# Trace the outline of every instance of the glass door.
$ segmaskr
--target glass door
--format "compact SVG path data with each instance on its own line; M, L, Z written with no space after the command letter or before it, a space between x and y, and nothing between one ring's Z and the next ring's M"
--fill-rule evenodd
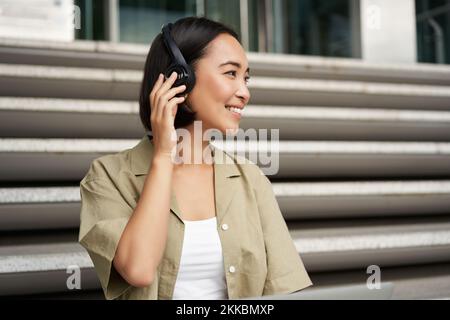
M186 16L192 16L196 14L196 0L119 0L119 41L123 42L140 43L150 43L153 38L161 31L161 26L168 21L174 21Z
M417 34L417 42L418 58L419 62L446 64L450 64L450 0L416 0Z

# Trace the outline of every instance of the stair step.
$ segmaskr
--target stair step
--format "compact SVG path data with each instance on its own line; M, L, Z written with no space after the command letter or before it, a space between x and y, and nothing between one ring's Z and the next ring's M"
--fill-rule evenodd
M74 134L81 138L101 137L114 138L135 138L142 135L142 125L139 118L138 104L130 101L113 101L66 99L31 98L9 97L0 97L0 136L53 138L71 138Z
M391 300L416 299L448 300L450 296L450 264L441 263L443 264L433 264L409 266L405 267L385 267L381 269L381 282L384 283L388 282L393 284ZM347 271L329 272L309 273L314 285L305 290L319 294L324 290L341 288L349 286L361 285L365 285L370 274L366 273L366 270L356 271ZM83 290L85 289L32 295L20 295L9 297L7 299L65 299L87 299L104 300L104 296L101 289L93 290Z
M82 289L95 289L101 287L89 256L84 249L77 243L59 243L57 244L46 244L18 246L0 246L0 255L2 263L0 265L0 295L34 294L38 293L57 292L69 291L66 282L71 273L66 272L73 269L69 266L78 266L80 270L81 286Z
M19 64L34 64L54 66L62 66L104 68L115 68L136 69L143 70L145 62L145 58L149 50L149 46L145 45L126 43L117 43L98 41L89 41L79 40L71 42L51 41L41 41L0 38L0 63Z
M430 111L354 108L323 107L315 106L279 106L250 105L245 107L240 125L243 130L279 129L280 140L361 140L444 141L450 141L450 111ZM137 102L127 101L32 98L10 97L0 97L0 136L55 138L72 138L75 132L78 138L138 138L142 133L142 125L139 118L139 106Z
M322 219L352 217L380 217L418 215L448 214L450 206L450 180L428 180L402 181L362 181L340 182L306 182L272 183L273 189L285 219Z
M261 76L311 78L407 83L450 84L450 67L439 65L420 63L413 64L371 63L358 59L300 56L289 54L257 53L249 52L247 55L252 75ZM105 42L101 41L76 41L67 43L52 41L42 41L7 39L0 39L0 63L21 64L34 64L60 66L114 68L143 70L146 56L149 50L150 45Z
M303 259L308 272L318 272L344 270L365 268L370 265L375 264L382 268L386 267L443 262L450 262L450 221L424 224L417 223L413 224L369 226L361 227L350 226L344 227L313 228L289 226L292 238ZM100 287L98 280L92 276L93 266L87 253L81 245L76 243L40 244L13 246L0 246L0 255L2 262L0 266L0 295L23 294L30 294L40 292L67 291L66 282L69 275L66 273L67 267L77 265L82 271L83 288L95 289ZM88 277L83 279L84 274L90 274Z
M358 219L335 221L291 222L288 225L292 237L297 249L301 254L307 269L316 272L364 268L370 265L377 265L381 267L444 262L450 262L450 217L435 218L385 219Z
M395 267L384 267L380 269L381 272L380 277L381 282L391 282L393 285L393 293L391 299L442 299L450 296L450 263L439 263L437 264L431 264ZM340 287L346 285L359 285L366 284L367 280L370 275L364 267L360 270L329 272L320 272L309 274L314 285L311 290L317 288Z
M354 182L272 183L273 189L283 215L286 220L333 219L364 217L394 217L427 216L436 216L450 214L450 181L438 181L380 181ZM80 192L78 187L46 187L0 188L0 230L31 230L69 228L78 228L79 224L80 204Z
M231 153L243 156L260 165L265 174L279 178L291 178L300 177L304 178L335 177L343 178L392 177L441 177L450 174L450 143L438 142L365 142L307 141L282 141L273 144L254 141L238 141L234 147L232 141L215 141L214 145ZM0 138L0 160L3 165L0 168L0 181L79 181L84 176L93 160L103 155L114 153L133 147L140 140L128 139L54 139ZM271 162L267 165L260 160L270 156Z
M449 110L450 86L421 85L329 80L263 77L253 76L248 86L252 95L251 102L254 104L271 105L275 104L286 105L300 104L307 105L353 107L361 107L423 109L425 105L427 110ZM139 90L142 79L142 71L130 70L41 66L35 65L18 65L0 64L0 95L12 96L71 98L137 100L139 96Z
M248 53L249 64L252 70L252 74L257 73L258 76L266 76L287 77L309 79L345 80L356 81L422 84L446 85L450 84L450 66L421 63L407 64L371 62L357 59L309 56L303 56L288 54L256 53Z

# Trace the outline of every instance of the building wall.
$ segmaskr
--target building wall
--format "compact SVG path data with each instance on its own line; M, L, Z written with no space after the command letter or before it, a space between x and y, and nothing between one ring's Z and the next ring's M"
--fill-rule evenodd
M149 44L157 34L164 23L188 16L204 16L225 23L241 34L242 44L247 51L348 58L360 58L367 61L378 62L411 63L417 62L440 63L450 63L450 0L233 0L228 1L210 0L64 0L56 3L63 4L58 12L52 1L40 0L15 1L9 0L0 0L0 37L7 37L53 39L60 41L87 40L95 40ZM73 13L69 7L79 8L81 15L80 28L73 28ZM13 10L25 13L22 17L11 19L10 14ZM27 16L27 12L37 12L39 18ZM25 4L26 10L20 9Z

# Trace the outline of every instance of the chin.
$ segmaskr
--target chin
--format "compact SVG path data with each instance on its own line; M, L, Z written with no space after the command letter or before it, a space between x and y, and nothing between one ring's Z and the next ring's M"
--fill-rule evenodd
M233 136L237 135L238 132L240 128L238 127L240 126L230 126L226 128L223 132L226 137L226 135L231 136L229 135Z
M238 133L240 128L239 123L233 120L231 121L223 121L214 125L213 123L211 127L218 131L222 134L224 139L227 135L230 136L234 136Z

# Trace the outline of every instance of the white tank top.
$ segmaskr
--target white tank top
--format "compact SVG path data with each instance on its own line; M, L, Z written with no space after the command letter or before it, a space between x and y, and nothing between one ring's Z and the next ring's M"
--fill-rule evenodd
M193 221L184 220L185 226L184 238L182 252L179 269L173 295L173 300L188 299L200 299L204 300L221 299L228 299L224 268L224 264L222 252L221 242L218 234L216 217L213 218Z

